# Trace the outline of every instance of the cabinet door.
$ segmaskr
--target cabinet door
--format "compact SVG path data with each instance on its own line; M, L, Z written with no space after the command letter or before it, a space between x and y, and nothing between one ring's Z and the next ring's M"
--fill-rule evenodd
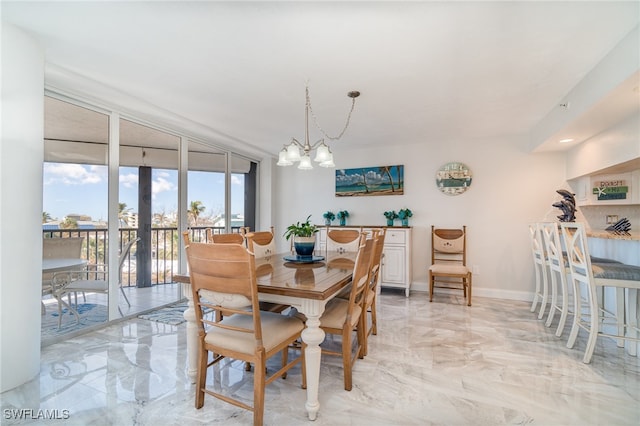
M382 283L388 282L391 283L405 284L405 247L385 246L383 252L384 256L382 262Z

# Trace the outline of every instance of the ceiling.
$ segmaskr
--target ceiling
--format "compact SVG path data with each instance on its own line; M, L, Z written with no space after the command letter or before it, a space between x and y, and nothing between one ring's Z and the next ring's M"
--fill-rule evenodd
M493 2L232 2L14 2L2 0L2 19L29 32L46 49L46 85L72 93L81 91L83 86L64 83L57 76L64 74L115 90L103 90L108 105L132 105L132 98L145 107L145 119L167 123L167 116L220 145L275 155L293 136L302 141L304 129L305 83L309 85L312 106L320 125L330 134L340 133L350 107L349 90L361 91L347 133L332 149L339 152L341 144L356 148L417 144L438 144L454 141L476 141L509 136L522 143L538 123L640 22L638 1L540 2L511 1ZM311 143L322 135L310 124ZM586 129L589 138L598 129ZM555 144L546 149L567 149ZM637 100L630 105L637 110Z

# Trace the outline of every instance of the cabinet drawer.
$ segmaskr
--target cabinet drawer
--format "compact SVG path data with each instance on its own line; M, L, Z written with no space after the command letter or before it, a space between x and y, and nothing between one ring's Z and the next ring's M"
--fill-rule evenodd
M391 230L387 230L385 237L385 245L388 244L399 244L404 245L405 243L405 232L395 231Z

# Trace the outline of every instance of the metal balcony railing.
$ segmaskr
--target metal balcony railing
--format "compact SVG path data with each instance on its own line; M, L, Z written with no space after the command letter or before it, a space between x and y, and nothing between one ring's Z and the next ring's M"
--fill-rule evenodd
M179 250L179 241L180 235L177 228L169 227L151 228L151 236L152 270L151 285L172 283L174 274L178 272ZM97 228L95 229L69 229L43 230L43 238L61 238L80 237L84 238L81 257L91 263L107 264L107 228ZM136 246L134 245L128 255L123 266L121 281L123 286L136 286ZM192 227L188 229L191 241L200 242L206 241L206 229L212 229L213 233L224 233L225 229L221 227L202 226L204 227ZM119 228L119 245L120 249L129 241L137 237L137 228ZM239 232L240 228L235 226L231 232Z

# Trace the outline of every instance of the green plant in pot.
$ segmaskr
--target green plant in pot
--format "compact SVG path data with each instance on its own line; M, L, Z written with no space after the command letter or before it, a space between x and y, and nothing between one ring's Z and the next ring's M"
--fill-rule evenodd
M319 231L316 226L310 223L310 219L311 215L309 215L304 222L298 222L287 227L284 235L287 240L293 237L294 248L297 255L307 257L312 257L315 245L315 234Z

